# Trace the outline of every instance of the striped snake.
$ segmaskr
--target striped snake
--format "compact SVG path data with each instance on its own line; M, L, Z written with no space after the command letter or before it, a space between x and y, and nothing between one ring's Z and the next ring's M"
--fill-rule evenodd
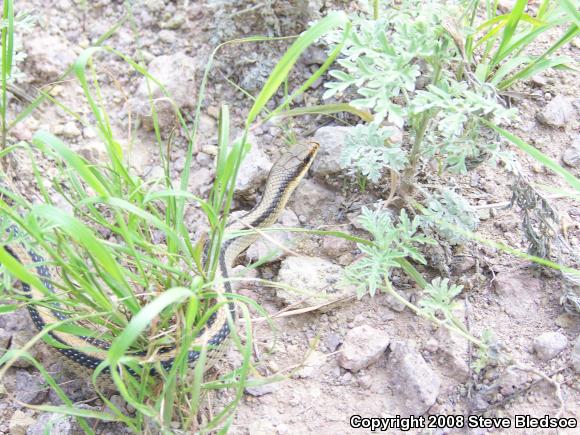
M294 145L274 164L269 174L262 199L249 213L226 227L228 232L250 228L259 229L272 225L279 217L292 193L312 164L319 147L316 142ZM111 344L97 338L80 336L61 331L53 330L46 333L63 346L55 348L74 362L93 369L106 359ZM208 346L208 360L215 360L221 352L230 334L228 315L235 319L234 305L232 301L222 304L209 320L192 343L192 348L199 349L203 346ZM228 279L235 260L260 236L255 232L226 240L222 245L219 255L219 263L214 282L217 301L227 301L227 293L232 293L232 288ZM42 256L17 242L3 246L20 263L34 269L48 291L54 292L50 270L45 265ZM70 318L55 309L38 304L28 304L27 308L35 326L41 331L47 326ZM154 358L153 362L159 362L164 369L169 370L172 366L179 350L174 346L161 348ZM19 280L19 285L25 295L33 301L42 301L45 297L40 290ZM200 351L190 349L188 355L189 366L194 367L200 355ZM133 354L140 363L152 362L145 351ZM8 230L17 235L18 229L11 225Z

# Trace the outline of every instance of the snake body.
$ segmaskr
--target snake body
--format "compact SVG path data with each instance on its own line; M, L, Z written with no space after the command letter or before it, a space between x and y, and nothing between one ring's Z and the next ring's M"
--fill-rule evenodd
M252 210L240 219L227 226L227 232L251 228L258 229L268 227L276 221L284 209L292 193L312 164L319 147L316 142L294 145L273 165L268 177L262 199ZM106 359L111 343L92 337L86 337L60 331L53 330L46 333L63 346L55 348L69 359L85 367L93 369ZM215 280L216 301L227 301L227 294L233 291L228 279L232 268L238 256L260 236L254 232L246 235L228 239L224 242L219 253L219 262ZM192 343L192 348L200 349L203 345L208 347L208 359L212 358L211 353L219 353L229 336L230 330L228 316L234 319L235 310L233 302L223 303L211 317ZM48 291L54 292L51 274L41 255L19 243L11 243L4 247L15 259L27 267L33 268ZM54 309L32 302L27 307L34 325L41 331L49 325L68 319L68 316ZM173 365L178 349L173 346L160 349L153 360L160 363L164 369L169 370ZM20 286L24 294L33 301L41 301L45 298L43 293L35 287L19 281ZM200 355L200 350L188 350L188 360L190 367L194 367ZM141 362L152 362L151 358L144 352L131 354ZM19 230L12 225L8 230L16 234Z

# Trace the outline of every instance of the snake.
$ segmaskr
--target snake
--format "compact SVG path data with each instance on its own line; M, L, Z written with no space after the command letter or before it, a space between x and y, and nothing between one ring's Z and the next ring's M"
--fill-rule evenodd
M212 285L217 296L211 299L219 306L198 333L189 350L187 358L189 367L193 370L200 357L202 346L206 347L207 361L218 359L230 336L230 319L235 320L235 304L226 297L233 292L230 278L233 267L238 257L253 243L260 237L259 230L270 226L277 221L293 192L310 168L319 149L319 144L311 141L299 143L291 147L273 164L266 181L264 192L261 199L251 211L226 226L226 234L231 233L235 235L223 241L219 252L218 265ZM95 337L87 337L52 329L45 333L60 344L55 349L73 362L93 370L105 360L112 343ZM68 320L68 316L53 307L37 303L47 299L41 290L17 279L15 284L32 303L27 303L27 309L36 328L41 331L51 324ZM8 242L4 246L5 250L20 263L34 271L48 291L54 292L53 279L42 255L27 247L21 242ZM175 346L167 346L160 349L152 359L145 351L131 353L139 364L159 362L165 370L170 370L180 350ZM17 236L19 230L15 225L10 225L7 230ZM205 365L204 370L209 369L210 365ZM253 229L258 231L239 231Z

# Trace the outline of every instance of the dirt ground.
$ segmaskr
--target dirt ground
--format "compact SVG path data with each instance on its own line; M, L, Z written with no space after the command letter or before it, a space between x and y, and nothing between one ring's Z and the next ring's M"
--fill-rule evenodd
M488 328L495 334L503 362L476 373L470 366L478 355L466 340L423 320L385 294L348 300L340 305L277 319L275 332L263 323L255 323L256 377L288 373L287 381L248 389L239 409L230 433L249 434L365 433L369 430L350 428L350 416L385 417L416 415L442 415L500 417L520 415L580 418L580 392L572 362L580 360L580 317L566 311L561 301L569 286L559 273L549 272L490 246L469 243L451 248L447 255L431 251L428 268L420 269L428 276L447 274L463 286L458 314L476 337ZM71 75L61 78L78 54L125 18L105 44L146 63L157 62L159 73L176 84L172 91L190 123L203 70L213 49L221 42L249 35L287 36L297 34L330 8L345 7L344 2L317 0L250 2L140 0L134 2L129 15L123 2L98 0L91 2L26 0L15 3L17 10L32 10L39 20L33 30L22 37L26 58L20 67L26 75L18 84L28 90L56 84L50 94L85 118L90 112L78 81ZM196 194L207 195L214 177L213 158L202 150L217 143L217 113L224 102L231 107L233 136L240 133L251 102L234 84L255 95L287 45L287 41L235 44L219 50L208 83L190 188ZM517 86L511 101L520 111L520 120L509 129L561 164L563 155L579 139L577 75L562 71L552 71ZM146 102L140 89L142 79L121 58L102 52L94 63L114 130L136 172L149 179L161 174L158 145L139 104ZM294 195L283 220L291 226L341 230L363 235L355 222L362 206L387 197L389 188L361 192L349 178L329 179L313 171ZM512 179L506 171L483 164L466 176L430 177L427 182L456 187L477 208L481 222L477 231L481 236L526 252L520 209L501 206L511 198ZM58 399L43 386L36 371L25 363L9 370L0 401L0 433L40 433L50 416L21 404L58 404ZM97 160L105 155L97 137L56 104L45 103L12 131L11 141L29 140L39 128L55 133L88 158ZM333 275L361 255L353 243L321 237L293 236L293 252L311 257L312 271L323 275L309 278L307 269L301 269L307 281L326 281L326 287L334 287ZM252 130L258 153L245 190L237 199L237 209L249 209L259 196L261 179L255 177L285 148L282 125L269 123ZM564 228L568 244L578 252L580 236L580 204L558 196L550 200ZM527 178L536 186L557 186L551 197L567 187L561 179L515 148ZM289 124L298 137L310 137L320 128L352 124L356 118L307 116ZM289 298L272 289L248 284L238 291L255 299L273 315L287 306ZM65 370L60 381L77 401L98 409L104 408L84 380ZM549 434L578 432L552 429L411 429L410 433L462 433ZM172 134L172 160L176 179L183 168L186 144L170 116L161 127L164 138ZM291 254L260 268L258 276L268 279L297 278ZM560 126L540 121L551 100L565 97L572 107L569 121ZM2 337L22 337L33 327L24 312L0 318ZM344 368L340 353L357 344L361 354L382 348L369 365L358 370ZM324 52L318 47L298 63L291 85L297 84L324 62ZM420 292L400 277L395 277L394 285L411 301L419 300ZM38 345L37 356L52 371L61 369L49 349ZM27 176L31 168L24 160L18 163L16 185L31 189ZM318 82L303 98L303 105L321 104L322 86ZM194 209L187 216L195 238L207 228ZM73 422L64 419L50 433L77 433ZM240 357L232 350L217 370L232 369ZM563 49L564 54L578 58L578 41ZM99 433L121 433L118 426L99 425ZM212 399L215 407L229 399L225 392ZM366 331L369 342L357 342L357 332ZM195 78L184 82L184 71L192 70ZM578 177L580 165L565 167ZM163 65L180 65L173 71L163 71ZM42 162L42 169L51 174L50 162ZM21 108L23 103L13 100L13 108ZM363 2L353 2L349 7L357 9Z

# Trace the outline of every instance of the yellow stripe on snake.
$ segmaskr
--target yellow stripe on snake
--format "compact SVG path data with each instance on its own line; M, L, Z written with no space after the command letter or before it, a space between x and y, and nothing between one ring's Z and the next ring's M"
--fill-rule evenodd
M284 209L292 193L310 167L317 153L319 145L313 142L293 146L274 164L269 174L262 199L248 214L227 226L228 232L251 228L259 229L268 227L276 221ZM55 348L74 362L93 369L106 359L111 343L91 337L85 337L61 331L53 330L47 333L54 340L64 346ZM218 270L214 281L215 285L216 301L227 301L227 296L232 290L229 279L235 260L260 236L255 232L225 240L220 250ZM208 347L208 358L216 358L211 353L218 353L230 335L228 316L235 320L234 302L222 303L192 343L192 349L200 349L203 345ZM24 265L34 269L48 291L54 291L51 274L40 255L19 243L14 243L3 246L15 259ZM27 308L34 324L39 330L43 330L46 326L69 319L68 316L54 309L38 304L28 304ZM161 349L152 361L144 352L132 354L141 362L159 362L164 369L169 370L173 364L179 350L174 346ZM23 282L18 282L25 295L34 301L41 301L46 299L40 290ZM188 359L190 367L194 367L201 353L197 350L189 350ZM10 226L9 231L17 233L17 227Z

